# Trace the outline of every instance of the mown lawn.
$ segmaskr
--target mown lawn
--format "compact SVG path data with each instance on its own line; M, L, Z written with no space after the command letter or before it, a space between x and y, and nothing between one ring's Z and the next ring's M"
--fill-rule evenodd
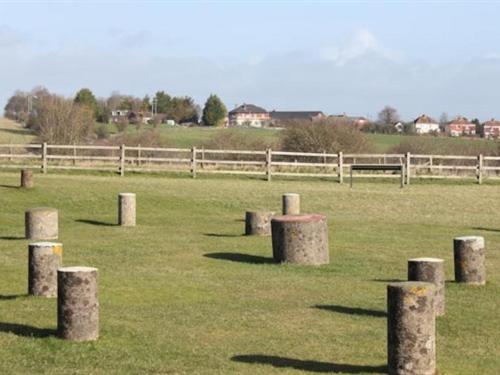
M18 174L0 173L0 359L0 374L44 373L49 374L258 374L324 372L355 374L384 373L386 360L386 282L406 278L406 259L419 256L443 257L447 265L446 316L438 319L437 351L440 374L498 374L500 363L500 277L498 271L500 264L500 185L487 184L416 183L402 190L393 182L357 182L353 189L326 181L274 181L270 183L254 179L168 177L93 175L36 174L36 187L33 191L17 190ZM60 209L60 240L64 245L64 265L86 265L100 268L101 338L95 343L67 343L53 336L56 325L56 300L27 297L27 242L24 238L23 210L37 206L52 206ZM329 218L331 265L314 268L271 264L271 238L242 237L244 210L260 208L280 210L280 194L291 191L301 193L303 212L323 212ZM452 237L465 234L478 234L486 237L488 280L486 287L468 287L453 283ZM138 193L138 227L127 229L115 226L117 193L126 191Z
M0 143L11 144L19 144L30 143L36 136L28 129L24 128L19 124L15 122L5 118L0 117Z

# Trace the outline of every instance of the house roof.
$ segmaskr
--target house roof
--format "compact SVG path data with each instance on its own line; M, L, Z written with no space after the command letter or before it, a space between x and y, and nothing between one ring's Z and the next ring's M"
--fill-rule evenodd
M345 114L334 115L330 115L329 118L340 119L355 122L360 122L364 121L368 122L368 119L362 116L349 116L344 113Z
M422 114L421 116L417 117L414 121L415 124L424 124L422 123L428 124L433 123L431 124L436 124L437 122L429 116Z
M324 115L322 111L278 111L272 110L274 111L269 112L271 119L280 120L295 120L306 119L308 120L315 117L319 115Z
M450 124L471 125L471 124L473 125L466 117L462 116L457 116L455 119L450 122Z
M245 103L230 111L229 112L230 116L232 114L241 114L260 113L268 113L265 109L252 104L245 104Z
M491 120L485 122L483 125L490 126L500 126L500 122L499 120L495 120L493 117Z

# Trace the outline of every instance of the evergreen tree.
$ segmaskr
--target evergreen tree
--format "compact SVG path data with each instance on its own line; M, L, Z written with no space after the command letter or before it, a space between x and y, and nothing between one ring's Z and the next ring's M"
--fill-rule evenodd
M207 100L204 107L203 111L202 120L204 125L213 126L218 126L222 125L227 114L227 110L225 106L222 102L217 95L211 94Z

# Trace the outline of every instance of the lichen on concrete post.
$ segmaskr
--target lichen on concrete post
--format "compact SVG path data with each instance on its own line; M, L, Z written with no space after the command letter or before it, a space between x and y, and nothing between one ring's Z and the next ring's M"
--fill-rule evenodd
M97 340L99 336L99 312L98 289L98 269L90 267L66 267L58 269L58 292L57 315L57 333L60 338L73 341L90 341Z
M54 240L58 238L58 210L53 208L40 207L27 210L25 213L25 234L27 239L34 240Z
M306 265L320 265L329 263L329 251L327 221L325 215L312 214L310 215L292 215L276 216L271 219L273 257L276 262L282 262Z
M282 195L282 211L283 215L299 215L300 213L300 195L295 193L287 193Z
M271 218L276 213L268 211L246 211L245 218L245 235L256 235L263 236L271 234Z
M483 285L486 283L485 250L485 245L484 238L480 236L465 236L454 238L454 256L455 282L477 285Z
M124 226L136 226L136 194L132 193L120 193L118 201L119 208L118 213L119 218L118 219L119 225Z
M57 297L57 270L62 264L62 243L46 242L35 242L29 244L28 265L28 294L35 296L53 297Z
M388 338L388 374L393 375L436 375L435 315L434 306L435 287L433 283L417 282L390 283L387 287L387 294L388 316L387 320Z
M33 188L34 186L34 180L33 171L28 169L25 169L21 170L21 179L20 186L23 188Z
M443 316L445 313L445 284L444 261L443 259L435 258L428 258L424 257L422 258L414 258L408 260L408 281L414 281L429 282L434 284L436 288L435 303L436 316Z

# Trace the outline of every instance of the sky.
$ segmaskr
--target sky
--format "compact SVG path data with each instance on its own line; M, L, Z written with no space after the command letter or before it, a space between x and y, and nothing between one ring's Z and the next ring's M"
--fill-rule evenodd
M500 116L500 2L456 1L160 1L16 2L0 1L0 104L2 108L15 90L28 90L41 85L52 91L72 98L81 87L88 87L99 97L108 97L113 91L142 97L163 90L172 95L189 95L202 105L211 93L217 94L230 110L237 104L252 103L270 110L321 110L328 114L344 113L374 118L386 104L396 108L404 119L409 120L425 113L438 119L444 111L451 117L459 114L484 120Z

